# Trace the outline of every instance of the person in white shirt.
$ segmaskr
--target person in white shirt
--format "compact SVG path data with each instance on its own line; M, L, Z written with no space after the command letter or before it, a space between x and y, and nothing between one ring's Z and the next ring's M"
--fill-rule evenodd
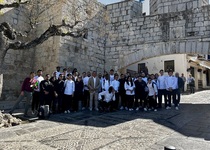
M187 80L187 84L188 84L190 88L190 93L192 93L190 94L195 93L195 78L191 76L193 75L190 74Z
M115 95L115 91L113 87L111 85L108 90L109 91L104 91L98 94L100 95L98 96L100 108L103 110L101 111L112 111L113 107L114 107L113 104L113 103L116 99Z
M147 81L148 83L147 78L144 72L141 73L142 80L146 82L147 84Z
M114 88L115 94L116 101L115 99L114 103L114 109L118 110L119 102L119 90L120 82L118 80L119 76L116 72L114 75L114 79L111 83L111 86Z
M109 77L110 75L109 80L112 82L114 79L114 70L112 69L111 68L110 73Z
M60 71L60 66L57 66L56 68L55 75L56 73L56 78L57 80L60 74L61 74Z
M167 106L167 100L166 87L165 82L166 76L164 76L164 72L165 71L161 70L159 71L160 75L157 80L158 94L158 108L162 108L162 96L164 96L165 109Z
M129 111L132 111L133 109L134 98L135 92L134 93L135 85L132 80L131 76L128 76L126 82L125 81L124 87L126 91L126 96L128 108Z
M151 78L148 78L148 81L147 86L149 90L148 96L149 102L149 109L151 109L155 111L157 111L157 107L156 109L157 105L156 96L158 91L157 90L157 85L153 82Z
M71 107L72 107L71 105L73 100L75 88L75 83L72 79L72 74L68 74L67 76L67 80L65 80L64 85L64 94L63 103L64 109L64 113L70 113Z
M166 109L171 109L171 96L173 97L173 101L177 100L176 99L176 95L177 83L177 79L174 75L173 77L173 70L169 70L168 73L168 78L167 76L165 80L167 95L168 101Z
M108 91L109 88L111 84L111 82L108 74L106 74L104 79L102 83L102 91Z
M82 110L83 110L87 108L88 108L88 107L90 96L88 85L88 82L91 75L91 74L88 70L87 75L86 77L86 73L83 72L83 76L84 90L84 95L83 102L82 107L83 105Z
M32 101L32 114L36 113L35 112L35 111L38 112L41 95L40 90L40 84L42 80L43 82L44 78L42 76L42 70L38 70L37 72L37 76L34 77L34 78L36 81L37 85L35 89L34 89Z

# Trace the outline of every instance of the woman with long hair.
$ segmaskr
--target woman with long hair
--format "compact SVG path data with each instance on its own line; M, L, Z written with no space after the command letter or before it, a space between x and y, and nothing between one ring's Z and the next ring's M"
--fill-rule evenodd
M135 85L132 80L131 76L128 76L124 85L124 86L126 93L126 99L129 112L130 111L134 110L133 109L134 98L135 92L134 93Z

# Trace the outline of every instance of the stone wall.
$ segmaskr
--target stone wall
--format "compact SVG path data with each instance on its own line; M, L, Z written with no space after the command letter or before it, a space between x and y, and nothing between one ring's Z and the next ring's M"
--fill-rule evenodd
M208 4L208 0L151 0L150 3L150 14L160 14L174 12L186 11L189 10L204 6Z
M106 38L105 26L106 16L106 12L103 7L105 7L94 0L89 0L87 4L85 1L69 1L63 6L62 15L65 20L69 23L73 20L75 15L82 20L87 20L77 26L83 28L88 28L88 34L80 38L65 37L61 37L61 41L59 51L59 62L60 66L68 68L68 67L72 68L77 68L80 73L84 71L94 71L103 72L104 68L104 46L105 46L104 42ZM80 6L81 8L78 12L73 10L76 8L72 8L72 3L74 3L74 6Z
M209 38L210 33L209 26L210 26L209 11L210 6L208 5L201 8L184 11L156 15L144 16L135 17L128 20L122 21L117 23L117 27L115 24L110 24L106 27L109 27L109 39L107 40L106 49L107 59L110 61L106 64L106 68L110 66L116 70L123 69L132 64L143 59L154 57L162 55L173 54L178 53L209 54Z
M33 65L33 50L8 50L8 51L5 57L3 66L4 72L4 73L0 75L0 100L15 100L15 99L18 95L19 94L22 82L24 79L30 72ZM18 8L6 9L1 10L1 12L0 23L4 22L8 22L16 31L24 33L29 30L29 23L26 17L25 18L25 13L27 13L27 10L23 7L22 6ZM21 40L26 41L27 39L25 38L21 38ZM29 35L28 39L30 39L31 38Z

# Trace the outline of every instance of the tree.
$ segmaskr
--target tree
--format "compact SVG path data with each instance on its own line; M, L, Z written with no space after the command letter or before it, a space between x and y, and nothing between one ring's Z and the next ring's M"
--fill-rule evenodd
M68 2L65 0L59 0L59 2L56 0L31 0L23 1L19 0L9 4L0 4L0 10L7 8L14 8L25 7L23 12L25 15L30 28L28 31L24 31L24 33L18 32L7 22L2 22L0 25L0 66L3 66L4 59L6 54L9 49L18 50L27 50L31 48L35 47L40 44L47 40L53 36L70 36L76 38L84 36L87 32L87 28L84 27L85 22L86 22L94 16L93 9L91 8L93 3L98 2L95 0L86 0L81 4L73 0L70 4L72 8L72 17L70 21L66 20L67 19L60 20L60 24L55 24L51 23L47 29L40 35L36 37L29 41L22 39L21 37L25 37L25 39L32 33L33 34L39 24L40 24L49 17L43 18L44 14L48 10L54 6L62 5ZM84 10L86 15L80 18L80 13L82 8L87 8ZM2 67L0 67L0 74L2 70Z

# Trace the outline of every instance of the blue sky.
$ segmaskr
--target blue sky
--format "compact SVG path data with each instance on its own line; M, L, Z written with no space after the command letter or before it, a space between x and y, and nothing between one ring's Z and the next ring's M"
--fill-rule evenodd
M149 0L144 0L143 5L143 12L147 12L145 13L149 14ZM100 2L104 4L108 4L122 1L123 0L97 0Z

